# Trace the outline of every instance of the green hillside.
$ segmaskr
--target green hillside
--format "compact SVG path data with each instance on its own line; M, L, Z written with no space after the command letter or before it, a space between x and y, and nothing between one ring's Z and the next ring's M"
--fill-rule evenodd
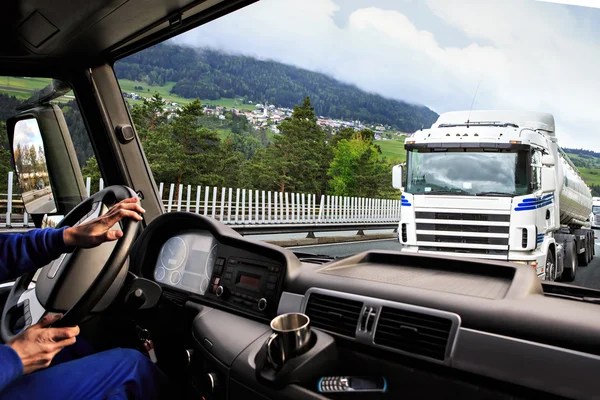
M185 98L171 92L173 87L177 83L171 81L162 86L149 84L145 82L134 81L127 79L119 79L119 83L123 92L128 93L134 93L143 97L147 97L151 96L155 93L159 93L161 97L171 102L175 102L181 104L187 104L193 100L192 98ZM214 100L209 100L201 99L203 104L217 105L229 108L234 107L241 110L253 110L254 106L250 104L243 104L242 101L231 98L222 98ZM141 104L142 100L135 100L128 98L127 101L131 104Z
M398 160L395 162L405 162L406 158L406 152L404 149L404 138L400 139L390 140L381 140L374 142L381 147L383 156L391 160Z
M359 120L363 123L372 124L382 124L406 132L413 132L423 126L430 126L439 116L433 111L425 107L387 98L361 90L354 86L343 83L323 74L272 61L263 61L251 57L227 54L207 49L198 49L166 44L159 44L122 59L114 65L118 79L126 79L153 85L161 85L165 91L187 98L199 98L203 101L227 98L243 99L247 102L267 102L278 106L291 108L302 103L305 97L310 97L315 114L345 120Z

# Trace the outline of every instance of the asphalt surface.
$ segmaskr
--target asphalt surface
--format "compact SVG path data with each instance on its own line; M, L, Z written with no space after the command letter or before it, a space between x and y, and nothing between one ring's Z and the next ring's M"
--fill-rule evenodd
M595 255L593 259L587 266L578 268L574 282L566 282L574 285L587 287L595 289L600 289L600 238L600 231L596 230L595 237L596 235L595 251Z
M328 244L309 246L288 247L292 250L316 254L320 254L332 256L347 256L369 250L399 250L399 244L395 239L388 240L380 240L357 242ZM574 281L565 283L597 289L600 289L600 239L597 239L595 245L596 251L596 255L592 261L585 267L579 267ZM600 238L600 231L596 230L596 237Z
M26 206L27 211L31 214L42 214L54 212L56 208L55 205L54 200L50 199L48 195L43 196L39 198L27 203Z
M294 251L300 251L309 253L333 256L347 256L369 250L388 250L399 251L399 243L394 239L386 239L382 240L370 240L366 241L342 243L307 246L287 247Z

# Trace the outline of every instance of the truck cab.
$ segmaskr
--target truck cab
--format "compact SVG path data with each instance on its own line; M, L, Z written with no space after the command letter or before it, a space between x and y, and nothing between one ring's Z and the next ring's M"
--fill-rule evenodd
M458 255L471 258L503 260L531 265L541 279L555 280L564 275L563 246L568 247L564 256L567 266L564 278L572 276L574 261L586 266L592 253L589 215L591 208L591 193L574 166L558 146L553 115L548 114L512 111L472 111L443 113L431 128L417 131L404 142L407 151L406 172L406 184L403 188L399 240L403 252L431 254ZM583 235L584 239L574 239L565 244L563 235L573 234L574 230Z

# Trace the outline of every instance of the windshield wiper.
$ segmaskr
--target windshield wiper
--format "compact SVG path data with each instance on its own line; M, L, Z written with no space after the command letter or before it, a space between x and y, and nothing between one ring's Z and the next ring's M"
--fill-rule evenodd
M311 253L299 252L294 251L293 253L296 255L301 262L307 262L320 264L323 263L343 258L345 257L316 254Z
M584 297L570 295L566 294L554 293L544 293L547 295L551 297L564 298L574 300L591 303L596 304L600 304L600 298L584 296Z
M544 295L552 297L563 298L595 304L600 304L600 291L592 289L565 284L563 284L552 282L543 282L542 284Z
M503 192L487 191L489 192L484 192L476 193L475 196L513 196L513 194L504 192Z

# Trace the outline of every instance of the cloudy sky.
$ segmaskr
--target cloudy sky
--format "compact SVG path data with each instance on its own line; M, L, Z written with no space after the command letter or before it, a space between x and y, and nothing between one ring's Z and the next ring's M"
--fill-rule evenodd
M41 145L43 148L43 142L37 121L34 119L25 119L18 121L15 125L14 138L13 140L15 149L19 145L22 147L29 147L33 144L37 150Z
M558 140L563 147L583 147L600 152L600 9L560 4L551 1L517 0L263 0L175 39L176 43L202 46L274 60L325 73L362 89L388 97L428 106L438 113L455 110L469 109L478 86L474 109L521 109L550 112L556 116ZM564 0L570 4L600 3L595 0Z

